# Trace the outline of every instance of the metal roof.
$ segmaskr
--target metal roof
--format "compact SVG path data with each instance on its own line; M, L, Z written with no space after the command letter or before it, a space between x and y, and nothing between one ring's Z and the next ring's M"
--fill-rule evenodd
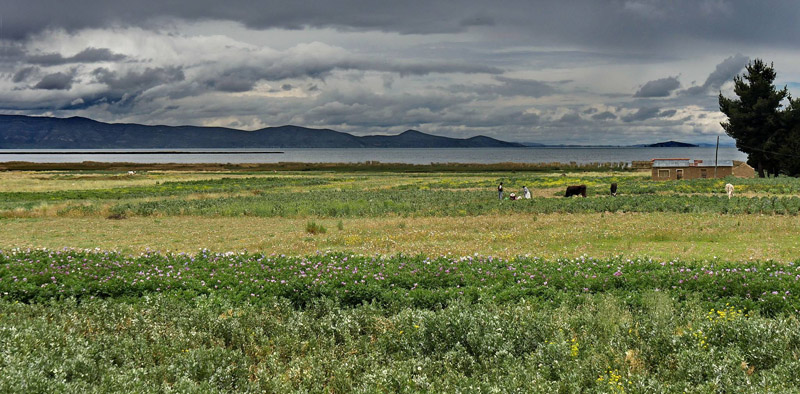
M731 160L718 160L717 162L717 166L720 167L732 167L733 165L733 161ZM714 167L714 161L709 161L707 162L703 162L698 164L697 166L700 167Z
M655 167L688 167L691 162L688 160L683 160L679 159L673 160L661 159L663 160L657 160L653 161L652 166Z
M714 167L714 160L709 161L697 162L690 160L684 160L678 159L676 160L657 160L653 161L652 167L656 168L673 167ZM716 162L718 167L733 167L733 160L720 160Z

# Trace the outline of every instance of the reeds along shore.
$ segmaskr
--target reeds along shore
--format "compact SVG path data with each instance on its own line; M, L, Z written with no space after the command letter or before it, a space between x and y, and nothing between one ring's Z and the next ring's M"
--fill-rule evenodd
M565 163L515 163L511 162L484 164L476 163L440 163L422 164L384 163L377 161L369 161L357 163L311 163L289 162L267 163L143 163L117 162L97 162L89 161L70 163L44 163L17 161L0 162L0 171L40 171L63 170L88 171L141 171L154 170L177 171L317 171L346 171L413 172L487 172L506 171L557 172L594 171L632 171L645 168L636 163L632 165L626 162L590 163L579 163L575 162Z

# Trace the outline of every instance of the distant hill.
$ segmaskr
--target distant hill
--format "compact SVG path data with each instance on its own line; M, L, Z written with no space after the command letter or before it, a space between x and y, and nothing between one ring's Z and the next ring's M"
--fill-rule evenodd
M218 127L176 126L151 126L138 124L104 123L81 117L61 118L14 115L0 115L0 149L88 149L231 148L437 148L522 147L522 144L507 142L484 136L479 136L463 139L436 136L413 130L409 130L398 135L373 135L361 137L328 129L315 129L289 125L249 131Z
M674 141L668 141L664 142L662 142L651 144L647 144L637 145L635 146L646 147L699 147L699 145Z
M557 148L629 148L634 147L638 148L645 147L698 147L702 146L693 144L674 141L668 141L666 142L662 142L651 144L623 145L598 145L576 144L545 144L530 142L523 143L525 146L530 147ZM714 146L713 144L708 146Z

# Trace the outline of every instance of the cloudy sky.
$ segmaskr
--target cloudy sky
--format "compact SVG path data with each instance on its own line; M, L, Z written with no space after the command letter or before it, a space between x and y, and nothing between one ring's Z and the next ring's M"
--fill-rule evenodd
M774 63L780 85L787 85L794 96L800 96L800 5L799 1L701 0L444 1L434 0L379 1L115 0L0 0L0 113L60 116L83 116L107 122L132 122L150 124L224 126L250 130L287 124L334 129L359 135L398 133L411 128L430 133L461 138L480 134L513 141L552 143L628 144L664 141L713 142L722 132L716 94L732 95L731 81L750 59L761 58Z

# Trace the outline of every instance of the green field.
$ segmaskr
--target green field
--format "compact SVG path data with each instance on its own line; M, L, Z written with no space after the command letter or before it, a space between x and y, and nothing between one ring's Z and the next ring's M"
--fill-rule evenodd
M701 180L656 183L639 172L384 172L361 170L350 172L145 171L133 175L110 171L13 171L0 173L0 392L800 392L800 268L800 181L794 178ZM532 200L498 201L495 186L502 180L508 193L526 186L535 194ZM588 198L560 198L566 185L587 184ZM737 195L730 200L723 192L725 182L735 183ZM619 183L619 197L606 193L611 182Z

